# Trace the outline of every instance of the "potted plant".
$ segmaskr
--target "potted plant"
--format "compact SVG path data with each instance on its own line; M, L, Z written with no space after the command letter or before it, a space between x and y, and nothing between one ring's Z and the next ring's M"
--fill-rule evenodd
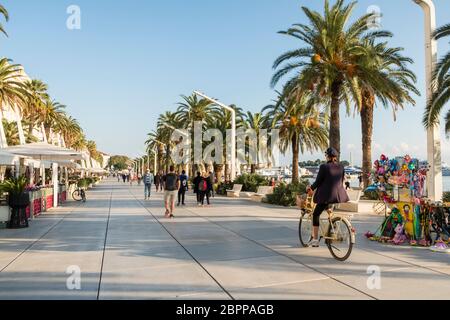
M8 193L8 203L12 210L11 217L7 227L11 229L24 228L28 227L28 220L26 216L26 209L30 204L30 199L29 194L30 193L26 192L27 180L24 176L17 178L11 178L0 184L0 189L4 192Z

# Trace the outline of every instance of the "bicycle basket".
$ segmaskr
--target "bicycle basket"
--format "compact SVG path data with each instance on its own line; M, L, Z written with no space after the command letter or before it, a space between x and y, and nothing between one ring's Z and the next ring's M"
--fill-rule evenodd
M308 194L303 194L305 195L297 195L296 200L297 205L300 209L305 210L314 210L315 205L313 201L313 196L309 196Z

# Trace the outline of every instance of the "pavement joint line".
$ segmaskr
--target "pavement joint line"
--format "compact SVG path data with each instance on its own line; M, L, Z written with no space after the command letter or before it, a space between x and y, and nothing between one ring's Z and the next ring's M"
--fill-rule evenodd
M265 285L255 286L244 288L245 289L254 289L263 288L274 287L282 285L287 285L303 283L320 281L329 280L331 279L328 277L323 277L321 278L311 279L307 279L303 280L286 282L273 283Z
M112 186L111 188L109 204L108 216L106 226L105 237L103 249L101 265L99 279L96 301L100 299L100 295L102 279L104 264L106 248L108 233L110 218L111 214L112 202L114 187Z
M28 251L37 243L41 240L47 235L64 220L70 215L77 209L81 206L81 202L76 202L77 205L73 207L70 211L65 212L64 214L60 219L60 220L55 223L44 233L37 239L31 243L15 257L6 265L1 269L0 268L0 273L1 273L5 270L21 257L22 255Z
M438 273L443 275L448 276L449 274L435 269L417 264L401 259L393 257L389 255L380 253L372 249L366 248L365 250L370 252L373 254L381 256L388 258L407 264L411 266L411 268L414 267L423 269L427 270L431 272ZM194 212L190 209L185 208L188 212L189 211L195 215L195 216L203 218L217 225L221 224L217 223L210 219L206 217L200 215ZM226 227L220 226L225 229L233 232L238 235L240 235L236 232ZM250 238L248 238L249 240L254 241L258 244L258 242ZM295 229L291 227L286 227L292 230L296 230ZM336 280L339 277L343 277L341 276L335 276ZM269 249L277 252L279 252L271 248ZM242 236L246 239L248 237ZM261 245L265 246L264 244Z
M405 263L417 268L421 268L432 272L441 274L442 275L449 276L449 274L426 266L424 266L414 263L401 259L385 254L380 253L368 248L365 250L374 254L388 258L401 262Z
M130 193L141 206L152 216L169 235L183 248L186 252L209 276L222 290L225 294L227 294L230 299L234 301L235 299L220 283L200 262L196 259L188 249L184 247L181 243L164 225L143 203L133 194L129 188L128 190Z
M341 284L362 294L374 300L378 300L379 299L365 292L346 283L340 280L335 277L323 272L316 268L299 261L288 255L280 252L259 242L241 234L233 230L223 226L207 218L205 218L197 214L190 209L185 208L185 210L190 212L195 215L203 218L211 223L212 223L239 236L267 249L294 262L295 263L302 265L307 268L323 275Z

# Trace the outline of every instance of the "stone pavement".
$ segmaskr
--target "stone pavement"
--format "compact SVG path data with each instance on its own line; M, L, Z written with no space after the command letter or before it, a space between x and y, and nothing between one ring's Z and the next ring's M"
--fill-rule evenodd
M349 260L343 263L333 259L326 248L299 248L297 230L298 210L258 204L245 200L216 197L210 207L197 207L193 196L189 193L188 206L176 209L174 220L165 219L161 193L157 194L152 189L152 200L143 201L143 186L131 186L107 180L87 193L88 201L84 204L71 202L32 221L30 228L22 230L0 230L0 299L261 299L448 299L450 295L450 255L432 252L424 248L398 247L370 242L362 235L369 230L374 231L381 221L380 217L364 214L355 216L353 222L358 232L357 243ZM381 289L368 289L369 266L378 266L381 271ZM81 290L69 290L66 282L73 283L72 265L81 271Z

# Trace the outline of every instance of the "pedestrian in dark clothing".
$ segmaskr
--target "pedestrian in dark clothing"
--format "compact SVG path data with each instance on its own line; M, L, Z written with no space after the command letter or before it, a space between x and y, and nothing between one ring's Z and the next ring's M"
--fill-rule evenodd
M155 175L154 180L155 185L156 189L156 192L158 192L161 185L162 188L162 177L160 172L159 172Z
M320 222L320 216L324 210L328 209L331 204L344 203L349 201L349 198L343 186L345 175L344 167L337 162L338 152L333 148L329 148L326 152L327 163L320 166L320 168L316 180L312 186L308 189L308 193L311 194L316 191L313 199L316 206L313 215L313 238L309 245L312 247L319 247L319 241L318 237Z
M212 184L208 173L205 173L203 177L202 176L199 185L200 201L203 207L205 198L206 196L207 204L210 205L210 193L212 188Z
M178 204L177 204L179 207L180 203L185 206L185 194L187 190L188 192L188 178L184 169L179 177L180 185L178 192Z
M197 176L193 179L194 191L195 195L196 193L197 204L200 204L200 199L199 184L202 178L200 172L197 172Z

